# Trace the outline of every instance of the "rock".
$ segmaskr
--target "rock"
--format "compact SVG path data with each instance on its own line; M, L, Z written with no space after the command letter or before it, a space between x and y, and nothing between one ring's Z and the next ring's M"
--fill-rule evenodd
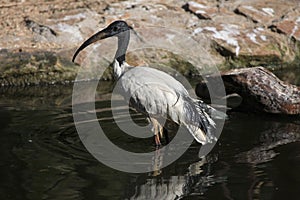
M300 7L297 7L291 12L284 16L283 20L277 22L272 25L271 28L276 29L274 30L278 32L284 34L290 38L292 38L299 42L300 40Z
M211 19L215 16L219 14L219 11L216 5L206 1L198 1L196 2L194 1L190 1L184 5L183 6L182 8L194 14L200 19Z
M254 22L264 26L265 27L271 26L273 22L276 21L280 20L284 15L292 10L292 8L299 6L293 1L275 0L277 1L271 0L265 0L261 1L257 0L253 0L251 1L245 2L239 5L235 10L236 13L244 16L248 18Z
M241 24L237 23L228 24L222 23L212 23L206 26L196 28L194 32L196 35L200 33L209 36L214 42L214 46L215 50L221 54L221 55L230 59L232 64L237 63L244 66L271 65L277 65L283 62L291 62L295 59L295 55L289 44L287 39L282 36L270 31L270 30L260 27L255 28L251 27L245 28Z
M241 96L243 100L241 104L237 109L248 111L264 112L276 114L296 115L300 115L300 87L286 83L277 78L274 74L262 67L256 67L252 68L236 69L222 74L222 76L227 94L237 93ZM196 94L202 97L202 96L207 97L207 93L204 89L203 82L196 87ZM212 75L206 79L209 81L213 81L214 77Z
M276 10L277 15L272 16L272 6L275 8L279 7L278 3L266 0L256 4L252 1L248 2L244 2L234 1L233 3L227 2L206 4L201 1L193 1L186 4L186 8L190 8L188 10L196 15L200 10L207 9L211 12L205 11L211 20L204 21L200 24L197 24L192 31L196 38L199 35L204 35L214 42L213 43L212 47L221 55L229 61L230 65L237 66L261 66L272 65L274 66L292 62L295 58L295 51L288 38L277 33L269 29L268 27L275 18L280 18L278 15L282 13L290 7L286 6L281 6L285 9L280 9L280 12ZM248 19L251 18L250 13L259 13L266 18L264 21L262 16L257 17L257 20L262 20L262 23L257 24L256 20L249 21Z
M0 3L1 22L0 25L1 31L0 36L4 39L0 41L1 48L12 49L22 48L24 51L28 48L34 48L41 50L55 51L55 48L67 48L71 46L74 47L74 42L80 42L83 38L78 36L75 41L74 38L77 34L76 30L78 30L77 23L82 22L81 25L84 32L86 29L85 20L88 21L92 18L97 16L97 12L93 11L96 9L100 11L106 7L108 3L102 2L96 2L90 1L87 5L85 2L67 1L62 1L56 0L49 2L41 2L37 7L34 0L9 3ZM48 33L44 34L46 30L50 31L50 35L54 33L56 37L47 37ZM101 18L99 16L98 20L91 22L89 26L97 24Z
M33 0L24 1L4 2L0 3L0 48L13 56L18 50L25 54L48 52L59 60L71 60L72 55L78 46L88 37L114 20L123 19L139 31L149 44L160 45L165 45L162 52L157 47L155 51L146 53L142 51L129 52L128 60L134 65L149 63L155 65L162 63L159 67L169 66L179 60L183 60L180 64L189 61L186 55L181 55L183 51L201 59L196 63L192 63L193 69L181 67L183 74L194 74L196 68L202 70L207 66L215 65L227 68L239 66L282 66L282 63L293 63L299 54L295 47L299 37L298 23L299 7L297 2L292 0L286 1L281 0L245 1L234 0L230 1L219 1L199 0L184 2L173 0L162 1L158 0L149 2L144 0L136 1L120 1L116 0L96 1L76 1L72 0L64 1L57 0L41 2L38 7ZM76 61L90 71L99 66L107 66L112 59L116 43L102 42L94 45L80 54ZM10 83L18 83L15 77L19 77L23 70L15 68L16 76L12 75ZM171 47L179 47L184 50L176 54ZM22 59L16 60L20 56L16 56L13 61L23 66ZM186 42L191 37L197 42L191 45ZM32 79L25 79L26 84L35 84L36 82L26 82ZM178 33L181 38L174 36L174 31ZM38 71L43 75L50 67L45 71ZM165 30L173 31L172 35ZM73 72L72 76L75 77L77 73ZM27 61L34 64L36 61ZM66 67L70 65L76 66L68 63ZM191 66L186 64L181 66ZM295 39L291 41L291 37Z
M21 52L23 51L12 52L2 49L0 52L0 86L21 86L36 85L45 84L66 83L74 81L75 77L78 67L72 65L71 62L61 57L55 53L48 51L43 51Z
M240 14L252 20L254 23L267 24L272 22L272 18L274 15L274 10L271 8L265 8L269 10L268 11L267 13L262 9L258 9L253 7L249 5L244 5L240 6L234 11L238 14Z
M56 37L57 35L57 33L52 29L46 26L42 25L39 24L29 19L25 19L24 21L26 25L26 27L32 31L33 32L43 36L47 38L52 37Z

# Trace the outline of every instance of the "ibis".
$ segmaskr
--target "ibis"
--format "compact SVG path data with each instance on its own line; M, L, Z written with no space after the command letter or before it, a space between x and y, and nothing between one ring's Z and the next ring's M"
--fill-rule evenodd
M118 38L118 45L112 66L115 79L120 83L122 93L130 106L139 112L143 113L149 120L153 127L154 136L156 145L161 145L161 136L163 136L164 126L159 119L168 119L179 125L185 126L190 134L194 137L195 140L203 145L216 140L214 133L216 128L216 124L210 115L210 111L215 109L206 104L201 100L193 98L190 96L186 88L178 81L170 75L160 70L145 66L139 66L133 67L126 63L126 57L125 57L130 38L130 30L134 29L121 19L113 22L102 30L96 33L86 40L77 50L74 55L72 60L73 62L79 53L89 45L103 39L115 36Z

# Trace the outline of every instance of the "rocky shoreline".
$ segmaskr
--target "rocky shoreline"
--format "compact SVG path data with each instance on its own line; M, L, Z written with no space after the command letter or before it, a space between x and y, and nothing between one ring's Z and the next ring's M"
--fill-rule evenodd
M0 4L1 12L0 35L1 71L6 70L5 64L13 57L16 68L23 68L22 64L25 62L35 65L31 58L23 57L23 53L39 54L40 52L49 53L50 57L44 57L44 63L51 63L54 56L58 60L62 60L66 62L54 63L57 68L68 68L72 63L68 62L75 50L81 42L92 34L112 21L118 19L124 19L134 27L139 28L153 26L165 27L171 29L180 30L185 35L192 37L202 45L207 55L214 58L214 63L222 69L259 66L272 67L288 65L298 61L299 55L300 25L300 6L297 0L266 0L262 1L220 0L210 1L206 0L184 1L174 0L160 1L156 0L151 2L143 0L137 1L116 1L112 0L100 1L92 0L81 2L71 0L63 1L30 1L4 2ZM72 80L73 76L62 77L61 79ZM85 55L78 61L80 63ZM41 66L40 71L45 71ZM51 66L47 69L51 72ZM165 37L162 32L161 37Z
M231 69L263 66L269 70L287 68L291 65L298 70L300 61L299 43L300 39L300 5L297 0L255 0L251 1L235 0L206 0L184 1L180 0L152 1L139 0L135 1L124 1L108 0L99 2L94 0L82 1L67 0L62 2L57 0L38 2L31 0L24 0L20 1L1 1L0 6L1 27L0 38L0 87L57 84L63 84L75 81L78 69L84 69L86 73L91 74L91 79L97 78L97 69L109 66L115 50L115 41L95 45L78 56L76 65L70 61L72 56L78 46L88 37L114 20L121 19L125 20L138 31L139 36L134 39L136 49L144 49L129 52L127 56L129 64L134 66L144 64L161 68L172 67L184 75L189 76L209 72L209 67L214 66L224 73ZM287 75L283 75L286 81L291 81L291 76L299 80L297 73L300 71L287 70ZM108 70L101 78L107 80L113 78ZM189 56L201 59L195 63L190 62ZM141 46L141 41L146 41L148 43ZM176 48L182 50L175 54ZM152 50L147 44L152 44ZM182 56L182 52L187 55Z

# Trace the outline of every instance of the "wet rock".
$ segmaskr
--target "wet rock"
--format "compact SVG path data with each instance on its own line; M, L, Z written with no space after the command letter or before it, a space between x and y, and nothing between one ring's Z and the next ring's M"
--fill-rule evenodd
M274 74L262 67L257 67L253 68L236 69L222 74L222 76L227 94L237 93L241 96L243 100L241 104L237 109L253 112L264 112L276 114L296 115L300 115L300 88L294 85L289 84L284 82L277 78ZM196 87L196 93L200 96L207 97L207 94L203 88L203 82ZM214 77L212 76L207 79L209 81L213 81Z
M7 50L1 50L0 53L0 86L19 86L36 85L45 84L66 83L70 82L74 80L76 76L77 68L71 64L71 62L62 58L56 54L52 52L48 51L42 51L24 52L20 51L14 52Z

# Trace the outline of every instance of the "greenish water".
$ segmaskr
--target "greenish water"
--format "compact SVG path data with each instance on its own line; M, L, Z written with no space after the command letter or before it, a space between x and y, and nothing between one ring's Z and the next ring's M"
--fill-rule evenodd
M300 119L284 117L242 113L231 113L226 123L218 143L210 154L205 159L198 159L200 145L195 143L174 163L160 171L139 174L120 172L103 165L90 155L80 141L73 122L71 101L72 85L65 86L57 86L22 88L11 88L1 89L0 110L0 152L1 156L0 171L0 199L137 199L281 199L299 199L300 193L299 187L300 183ZM102 127L109 129L109 136L111 140L130 149L134 148L138 151L150 151L155 149L153 139L147 139L143 140L124 135L115 125L111 117L110 104L110 94L112 86L111 82L104 82L99 89L96 99L97 115ZM140 114L133 114L133 119L141 125L148 124Z
M284 67L286 68L280 68L273 70L273 73L277 76L282 80L291 84L298 85L299 87L300 83L300 78L299 73L300 75L300 69L298 64L294 66Z

